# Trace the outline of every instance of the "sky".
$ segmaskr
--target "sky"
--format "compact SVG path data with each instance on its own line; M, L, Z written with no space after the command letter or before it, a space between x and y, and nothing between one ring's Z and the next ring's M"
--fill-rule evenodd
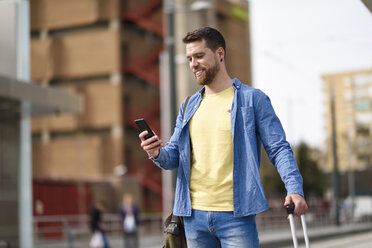
M250 6L250 18L253 73L253 86L262 90L269 96L276 112L279 117L286 132L288 140L293 146L303 141L314 147L324 149L326 137L325 126L325 111L322 75L326 74L357 70L372 69L372 15L360 0L249 0Z

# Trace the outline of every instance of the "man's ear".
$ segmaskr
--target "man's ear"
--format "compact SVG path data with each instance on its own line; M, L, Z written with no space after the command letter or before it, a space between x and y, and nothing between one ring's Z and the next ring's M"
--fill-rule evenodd
M216 52L217 52L217 55L221 62L222 62L225 56L225 52L223 48L221 47L219 47Z

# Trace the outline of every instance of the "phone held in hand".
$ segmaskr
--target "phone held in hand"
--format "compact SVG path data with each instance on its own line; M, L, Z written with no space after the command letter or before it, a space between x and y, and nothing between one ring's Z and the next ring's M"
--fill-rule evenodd
M137 119L134 121L138 128L139 128L140 132L147 131L148 131L148 133L145 137L145 139L146 139L150 138L154 136L154 134L149 126L146 121L142 118L138 119Z

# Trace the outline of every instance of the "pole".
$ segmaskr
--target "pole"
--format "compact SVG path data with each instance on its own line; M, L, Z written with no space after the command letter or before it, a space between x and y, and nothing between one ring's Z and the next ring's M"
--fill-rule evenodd
M176 101L177 97L176 92L176 84L175 55L175 31L174 27L175 23L174 21L175 17L175 11L174 0L165 0L165 7L167 19L167 24L168 22L167 29L166 44L168 48L169 58L169 81L170 107L170 119L171 127L175 127L174 126L176 122L177 111L176 107L177 105Z
M353 137L353 133L352 128L349 127L349 131L347 133L348 149L348 153L349 161L348 159L349 164L348 181L348 185L349 195L351 202L351 220L354 221L354 212L355 192L355 185L354 164L354 156ZM355 85L353 80L351 81L352 93L352 99L351 101L354 107L352 108L354 109L353 114L353 121L355 122Z
M30 103L22 101L21 106L19 128L20 137L19 140L19 157L18 180L18 203L19 247L33 247L33 236L32 213L32 151L31 128L30 120L31 112L31 108ZM23 0L16 1L10 1L10 4L14 3L16 16L17 50L17 62L16 69L17 67L16 78L19 80L23 80L28 81L30 78L30 65L29 61L30 41L29 29L30 25L29 20L29 14L30 8L29 1Z
M348 148L348 160L349 164L348 171L348 191L351 204L350 208L351 220L354 221L354 211L355 191L355 182L354 177L353 158L353 147L351 139L351 131L349 131L347 136Z
M167 32L165 38L165 43L166 51L162 54L161 59L162 68L161 73L161 91L162 97L161 97L163 113L162 114L162 133L164 138L170 139L172 131L175 126L177 114L176 91L176 81L175 58L175 31L174 27L175 11L174 0L164 0L164 23L166 23L166 28ZM167 171L162 170L163 210L163 214L164 220L170 214L173 204L174 191L176 184L176 180L177 170ZM166 111L169 113L164 113Z
M168 27L167 25L168 31L166 39L166 43L168 48L169 60L169 86L170 108L170 127L171 131L175 127L177 115L177 105L176 84L176 80L175 57L175 31L174 27L175 23L174 18L175 20L175 11L174 0L165 0L165 8L167 19ZM177 169L171 171L172 177L172 185L174 189L176 185L176 181Z
M333 79L330 83L330 94L331 110L332 132L332 143L333 165L333 176L334 198L334 203L336 223L337 226L340 226L340 221L339 200L339 175L338 166L337 145L336 129L335 110L335 99L334 94Z

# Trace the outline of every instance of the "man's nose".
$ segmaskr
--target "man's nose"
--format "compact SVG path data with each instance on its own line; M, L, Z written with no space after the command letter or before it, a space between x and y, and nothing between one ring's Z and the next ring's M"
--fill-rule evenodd
M190 64L190 66L192 69L197 67L199 63L198 62L196 59L191 59Z

